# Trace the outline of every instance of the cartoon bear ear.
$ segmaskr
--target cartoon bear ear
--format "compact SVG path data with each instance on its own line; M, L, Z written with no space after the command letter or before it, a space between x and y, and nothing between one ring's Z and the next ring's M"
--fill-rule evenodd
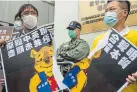
M30 55L31 58L35 58L35 55L38 53L33 49L32 48Z

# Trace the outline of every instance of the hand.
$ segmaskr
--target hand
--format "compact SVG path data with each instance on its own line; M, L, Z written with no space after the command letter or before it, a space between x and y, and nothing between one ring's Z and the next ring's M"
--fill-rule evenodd
M127 82L129 82L131 84L137 81L137 73L133 73L132 75L128 75L128 78L126 78Z
M2 46L5 42L5 40L4 39L0 39L0 46Z
M0 79L0 83L2 86L6 84L5 83L4 79Z

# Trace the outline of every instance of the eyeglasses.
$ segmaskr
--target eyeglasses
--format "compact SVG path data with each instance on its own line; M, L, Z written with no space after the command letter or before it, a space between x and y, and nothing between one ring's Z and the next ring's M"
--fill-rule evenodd
M30 15L28 14L33 15L37 16L37 12L33 10L32 11L30 10L25 10L27 11L23 11L21 15L21 16L26 15Z

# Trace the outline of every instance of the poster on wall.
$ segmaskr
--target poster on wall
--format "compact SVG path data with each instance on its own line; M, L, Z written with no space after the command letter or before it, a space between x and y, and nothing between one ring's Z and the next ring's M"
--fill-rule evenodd
M94 58L92 61L91 65L87 71L87 75L88 79L87 84L83 90L83 92L92 92L90 91L97 92L122 92L118 90L122 90L121 87L122 89L124 84L125 86L127 76L131 74L136 72L137 70L137 48L127 40L125 39L121 36L115 31L113 30L109 36L108 42L106 46L101 50L101 54L98 55L98 57ZM134 90L133 92L135 92ZM135 91L135 88L134 89Z
M103 21L104 17L107 0L89 0L85 1L79 1L79 21L82 25L82 34L93 32L102 31L107 29L109 28L105 25L104 25ZM137 15L137 1L128 0L131 2L131 10L126 23L129 26L137 25L137 21L134 19Z
M52 43L53 41L53 36L52 34L54 25L52 24L48 24L50 25L46 25L42 26L35 30L25 35L13 40L8 41L5 45L1 50L2 54L2 60L5 74L6 84L8 92L47 92L53 92L59 90L59 87L54 75L53 71L53 59L54 47ZM51 31L52 31L52 33L50 32Z

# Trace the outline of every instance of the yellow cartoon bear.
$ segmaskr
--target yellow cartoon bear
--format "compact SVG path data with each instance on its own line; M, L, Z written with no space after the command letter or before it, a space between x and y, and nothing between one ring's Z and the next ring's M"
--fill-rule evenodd
M72 67L65 76L63 82L67 87L68 85L68 87L71 91L72 92L81 92L85 85L87 80L86 70L89 66L89 59L88 58L84 58L84 59L74 64Z
M37 51L33 49L31 51L30 57L33 58L34 58L35 66L34 64L35 71L36 69L36 74L31 78L29 87L30 91L31 92L53 92L57 90L58 90L58 86L56 81L54 77L52 72L53 62L52 55L53 57L53 47L46 46L42 47L39 51Z

